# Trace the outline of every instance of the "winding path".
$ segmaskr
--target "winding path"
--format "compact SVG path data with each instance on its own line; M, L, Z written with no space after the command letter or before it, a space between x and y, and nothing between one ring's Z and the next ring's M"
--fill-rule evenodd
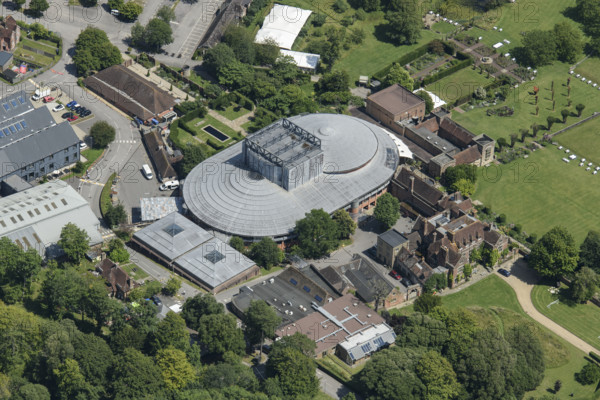
M542 314L536 309L531 300L531 293L534 285L538 282L539 278L535 272L530 268L526 264L522 259L518 259L513 265L511 269L511 276L507 278L502 277L515 291L519 302L526 314L571 344L587 354L591 351L597 351L595 348L566 329Z

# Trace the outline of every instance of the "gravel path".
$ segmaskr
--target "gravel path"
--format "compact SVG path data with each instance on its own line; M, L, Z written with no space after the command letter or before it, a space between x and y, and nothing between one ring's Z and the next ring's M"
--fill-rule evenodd
M535 272L530 268L526 264L522 259L518 259L513 265L511 269L511 276L505 279L515 291L519 302L526 314L559 336L587 354L591 351L596 351L596 349L569 331L537 311L531 300L531 293L534 285L538 282L539 278Z

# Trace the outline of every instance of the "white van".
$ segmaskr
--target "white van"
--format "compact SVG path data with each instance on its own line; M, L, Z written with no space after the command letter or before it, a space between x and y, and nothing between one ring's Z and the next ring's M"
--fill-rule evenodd
M153 179L153 174L151 169L148 164L144 164L142 167L142 171L145 177L150 180Z
M111 10L111 15L118 16L119 16L120 12L118 11L120 10L114 9Z
M167 181L162 184L159 188L162 191L170 190L174 190L178 188L179 186L179 182L175 180L171 180L173 181Z

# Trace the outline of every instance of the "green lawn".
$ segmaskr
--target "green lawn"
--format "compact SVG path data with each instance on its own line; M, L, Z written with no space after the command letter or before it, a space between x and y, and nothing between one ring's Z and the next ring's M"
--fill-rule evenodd
M530 128L533 123L540 125L546 125L548 116L561 117L560 111L566 108L575 113L575 106L580 103L586 105L582 118L589 116L595 111L600 111L600 93L598 89L572 78L570 99L573 104L568 108L567 83L569 65L557 61L554 65L543 67L538 70L538 77L534 81L526 82L510 92L507 101L501 104L514 108L514 115L509 117L490 116L486 115L487 108L477 108L470 110L468 106L460 107L468 111L464 113L453 112L453 119L476 134L485 133L495 139L502 137L509 138L510 133L518 133L520 129ZM535 96L531 95L534 86L539 87L538 102L540 115L536 116ZM555 111L552 111L551 89L552 81L554 81L555 97ZM555 123L552 127L551 132L555 132L565 127L562 123ZM571 124L577 121L577 117L572 116L568 118L567 124ZM540 134L546 133L541 130Z
M553 387L555 380L560 379L563 384L561 393L574 393L574 399L589 400L597 399L598 395L594 394L594 385L582 386L574 380L574 373L579 371L586 363L583 353L542 326L532 320L523 312L511 287L499 277L491 274L489 277L458 292L447 296L443 296L443 305L449 308L461 307L468 307L477 317L478 325L483 327L492 326L500 330L501 332L519 323L528 323L541 342L544 350L546 366L545 376L539 387L535 390L526 394L524 398L537 397L548 394L547 389ZM412 309L407 307L397 310L404 315Z
M141 280L149 276L146 272L133 263L130 263L125 265L121 265L121 269L122 268L135 280ZM135 273L133 270L135 267Z
M571 150L571 152L592 162L596 165L600 165L600 118L595 118L595 119L588 121L583 124L563 133L559 134L555 138L560 144Z
M563 302L560 294L556 295L552 294L548 291L549 287L545 285L537 285L532 292L532 301L537 310L590 344L600 350L600 308L592 304L571 304L568 299ZM548 304L559 299L559 303L553 305L548 308ZM563 286L563 290L568 289Z
M432 30L439 33L444 34L451 33L461 28L447 22L441 21L437 23L436 23L432 26Z
M22 44L20 42L15 49L14 56L27 61L32 62L41 66L46 66L51 64L55 61L53 59L22 48Z
M580 74L585 77L592 80L594 82L600 84L600 58L596 57L590 57L585 60L580 64L576 67L575 72L576 74Z
M452 103L461 97L473 92L478 86L485 86L493 82L494 77L486 78L486 73L480 74L478 70L473 70L470 66L463 69L425 87L427 90L436 94L441 98L448 103Z
M41 50L50 53L55 53L57 46L53 43L53 46L48 45L47 43L52 43L47 41L41 42L23 38L20 43L21 45L25 45L29 47Z
M556 225L565 226L580 244L590 229L597 229L597 222L600 218L600 211L595 205L600 202L600 175L593 175L573 162L567 164L561 160L566 154L552 145L531 154L528 159L521 159L505 165L487 167L479 170L480 175L476 185L476 192L472 197L491 207L495 213L505 213L509 222L522 224L523 228L528 234L535 233L540 236Z
M228 119L233 121L234 120L242 116L247 114L251 111L238 105L234 103L228 107L224 110L216 110L217 112Z

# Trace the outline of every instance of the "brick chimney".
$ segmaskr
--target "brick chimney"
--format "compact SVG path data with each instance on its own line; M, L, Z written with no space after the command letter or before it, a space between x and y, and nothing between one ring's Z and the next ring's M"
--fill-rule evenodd
M415 177L413 176L411 176L409 177L410 181L410 191L411 195L413 194L414 190L414 185Z
M435 231L433 233L433 242L436 242L438 233L439 232Z
M441 246L440 251L441 257L445 266L448 261L448 248L445 246Z

